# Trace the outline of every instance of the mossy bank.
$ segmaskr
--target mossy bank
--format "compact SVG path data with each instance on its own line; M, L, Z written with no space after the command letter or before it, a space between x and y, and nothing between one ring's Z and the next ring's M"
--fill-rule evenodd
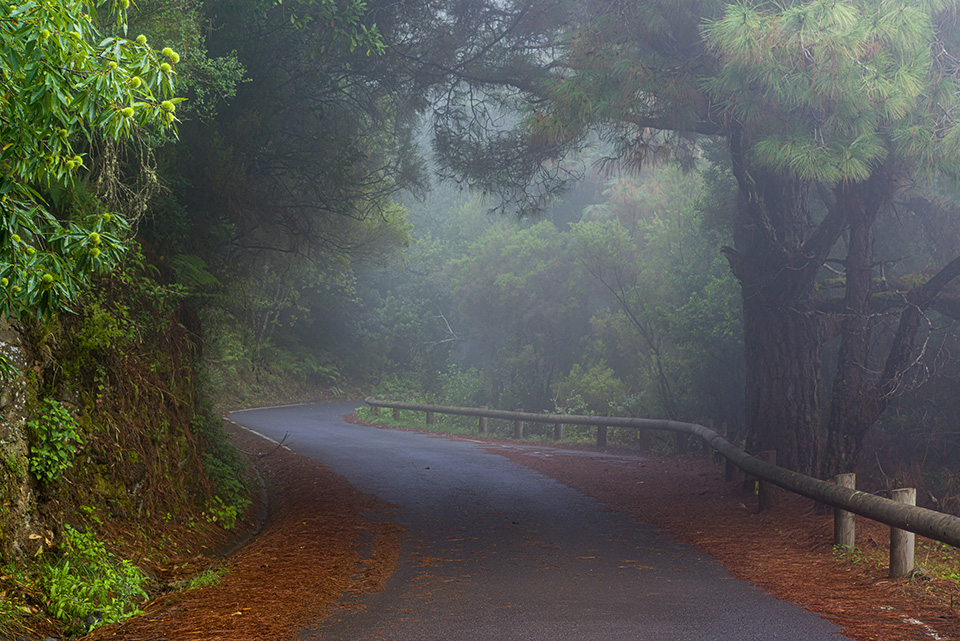
M0 638L29 638L44 634L77 635L96 625L133 614L149 592L165 589L166 578L156 568L183 553L180 533L229 528L244 514L250 501L244 466L225 436L220 422L202 402L198 321L181 290L166 283L161 270L147 265L141 256L132 255L120 275L101 280L70 312L53 319L3 323L0 329L0 349L7 360L0 401Z

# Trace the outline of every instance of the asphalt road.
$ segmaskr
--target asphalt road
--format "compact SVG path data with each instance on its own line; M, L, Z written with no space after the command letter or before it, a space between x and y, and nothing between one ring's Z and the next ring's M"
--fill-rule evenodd
M339 416L351 412L357 404L333 403L234 412L229 418L275 440L285 436L289 448L325 463L359 488L398 507L375 517L400 522L406 529L399 566L383 592L356 598L343 612L302 633L302 638L344 641L687 641L814 641L843 639L835 625L732 577L713 560L626 515L606 510L604 505L545 476L489 452L481 444L347 424Z

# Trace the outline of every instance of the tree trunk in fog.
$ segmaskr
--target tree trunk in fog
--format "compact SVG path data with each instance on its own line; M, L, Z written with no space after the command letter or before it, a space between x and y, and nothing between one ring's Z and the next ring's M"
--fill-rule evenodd
M960 274L960 259L955 259L927 281L905 293L898 327L880 373L873 373L879 368L870 364L873 315L870 298L874 293L873 231L880 208L891 201L897 179L888 171L880 169L865 183L842 186L836 190L836 207L841 208L849 226L845 291L840 321L840 347L837 370L832 389L830 409L826 427L826 441L821 472L826 476L853 470L866 436L887 408L892 398L902 391L903 379L917 358L915 344L924 312L943 289Z
M819 470L821 407L821 363L825 339L822 317L812 305L816 275L842 231L843 221L839 212L831 212L818 224L813 224L809 215L807 185L801 181L787 180L767 174L749 165L743 140L734 135L731 139L731 155L740 195L734 249L725 248L724 252L741 286L743 308L746 379L746 397L745 425L748 451L776 450L779 465L811 475Z
M874 224L889 184L885 172L877 171L868 183L849 185L837 189L835 206L841 208L849 225L849 236L846 260L846 276L843 305L840 320L840 345L836 375L833 381L828 419L826 425L826 443L822 472L826 476L852 471L865 435L886 407L887 402L877 394L869 365L872 324L870 309L870 299L873 292L873 264Z
M794 309L779 307L762 298L745 296L743 303L746 376L746 417L748 451L777 450L778 465L808 474L817 469L819 452L820 396L823 332L819 316Z

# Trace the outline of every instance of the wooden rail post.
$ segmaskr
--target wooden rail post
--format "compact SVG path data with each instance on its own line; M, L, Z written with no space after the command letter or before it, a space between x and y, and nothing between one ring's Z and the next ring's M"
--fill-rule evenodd
M373 405L372 404L371 409L374 415L378 417L381 415L381 410L380 406Z
M890 557L889 574L890 578L900 578L908 575L914 570L915 533L891 527L890 542ZM892 490L891 495L892 500L908 505L916 505L916 488L903 488Z
M519 420L515 420L514 425L513 438L519 440L523 440L523 422Z
M740 480L740 469L729 459L725 459L725 479L727 482L738 481ZM739 432L734 430L728 433L728 439L730 443L739 449L740 447L740 443Z
M607 446L607 440L608 430L607 426L599 425L597 428L597 445L598 449L605 449Z
M845 549L852 550L855 546L855 514L835 507L834 512L834 545ZM834 478L835 483L841 487L855 489L856 485L856 475L853 473L837 474Z
M758 488L759 508L761 512L775 506L777 502L777 490L776 486L760 479ZM756 459L776 466L776 450L769 450L760 452L756 455Z
M482 435L487 435L487 417L481 415L478 419L478 433Z
M428 425L434 424L435 421L434 416L434 412L428 411L427 413L426 411L425 423Z
M394 420L399 420L400 416L400 411L397 407L392 410L392 416Z
M553 437L555 441L560 441L563 437L563 424L558 422L554 424L554 435Z

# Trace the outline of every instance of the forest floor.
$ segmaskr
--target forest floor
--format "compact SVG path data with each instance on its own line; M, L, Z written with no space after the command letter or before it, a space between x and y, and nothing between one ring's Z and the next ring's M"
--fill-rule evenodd
M837 623L847 637L860 641L960 639L960 589L943 568L960 571L955 550L918 541L918 563L932 569L922 578L887 580L884 556L889 528L859 518L857 552L837 555L832 546L832 518L804 499L784 496L776 508L757 515L756 498L739 484L723 483L723 468L700 457L671 458L649 453L640 461L575 457L546 445L518 448L514 442L490 439L490 450L548 475L620 511L628 513L717 558L732 574ZM261 530L244 548L224 559L208 558L206 564L222 575L219 584L165 595L144 606L145 614L121 624L99 628L85 640L173 641L198 639L242 641L292 639L298 630L333 611L342 596L381 590L400 555L400 527L365 516L386 507L375 498L361 493L324 466L234 427L230 429L233 440L255 461L263 480L270 513Z

